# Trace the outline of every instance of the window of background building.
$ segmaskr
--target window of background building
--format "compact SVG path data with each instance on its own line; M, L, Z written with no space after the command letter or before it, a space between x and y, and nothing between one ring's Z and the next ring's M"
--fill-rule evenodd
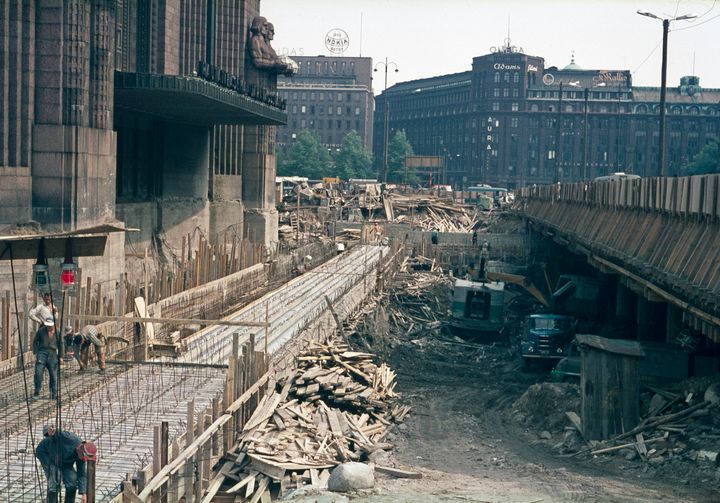
M513 88L512 91L512 96L515 97L519 97L519 89L517 88Z
M310 100L313 101L316 99L316 94L315 92L311 92L310 95Z
M315 105L310 105L310 114L315 114Z
M500 77L500 73L499 72L495 72L494 75L494 81L495 83L499 83L501 79Z
M358 116L360 115L360 107L355 107L355 115Z
M511 111L517 112L518 110L519 112L519 104L515 102L514 101L511 105Z
M342 113L342 108L341 106L337 106L336 111L336 115L341 115Z
M319 101L324 101L325 97L325 93L323 92L319 92L318 98L319 96Z
M341 129L342 127L342 120L336 120L336 125L337 129Z
M301 105L300 110L301 113L304 114L306 113L306 107L305 105Z
M504 88L503 91L503 97L509 97L509 88Z
M315 126L315 121L314 119L310 119L309 122L309 126L310 128L314 128Z
M300 127L304 129L305 127L306 129L306 121L307 120L303 119L301 121Z
M341 102L343 98L343 97L342 93L338 92L337 95L337 101Z
M291 109L291 113L296 114L297 114L298 109L297 105L292 105Z
M334 107L332 106L328 106L327 112L328 110L328 115L333 115L334 113Z
M517 128L519 124L519 119L516 117L512 117L510 123L511 121L511 128Z
M324 115L325 109L325 107L324 106L320 106L319 105L318 110L319 115Z
M351 114L351 109L348 105L348 107L346 107L346 115L350 116Z
M301 94L301 98L302 100L306 100L307 98L307 94L306 92L302 92Z
M504 72L503 75L503 80L505 83L509 83L510 79L510 73L508 72Z
M493 102L492 105L492 110L495 111L499 111L500 109L500 104L497 102Z
M530 110L534 112L535 112L539 111L539 106L536 104L531 104Z
M499 97L500 95L500 89L498 88L494 88L493 91L493 96L495 97Z
M292 98L293 100L297 100L298 96L298 93L297 92L293 92L292 94Z
M573 110L573 105L569 104L568 103L565 107L565 112L572 112Z
M350 102L351 100L351 95L350 93L346 93L346 101Z
M346 130L350 130L351 128L351 122L350 120L346 120Z

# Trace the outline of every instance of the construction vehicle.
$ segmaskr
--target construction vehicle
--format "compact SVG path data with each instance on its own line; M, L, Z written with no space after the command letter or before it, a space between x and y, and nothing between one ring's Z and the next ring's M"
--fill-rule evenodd
M577 325L576 317L591 318L597 314L598 300L600 287L598 281L590 277L574 275L561 275L552 294L547 296L525 276L496 272L488 272L487 277L492 280L521 286L551 312L550 314L534 314L527 317L520 343L520 350L525 366L529 366L531 360L558 360L567 356Z
M472 261L466 272L467 279L457 279L453 287L452 296L450 329L454 334L462 336L481 336L488 340L500 333L504 325L505 284L500 281L493 281L488 278L486 270L489 256L488 245L484 242L480 255L480 265L478 270Z
M504 283L489 281L475 281L463 279L456 279L452 292L452 296L450 329L454 334L462 336L490 336L500 332L504 323Z
M520 349L524 364L527 368L532 360L559 360L567 356L575 334L576 323L575 318L571 316L552 314L535 314L529 316L526 321L525 328L520 344Z

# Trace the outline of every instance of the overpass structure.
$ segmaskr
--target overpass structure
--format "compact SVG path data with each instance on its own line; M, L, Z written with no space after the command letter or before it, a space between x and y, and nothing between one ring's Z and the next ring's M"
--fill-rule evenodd
M227 372L223 367L229 360L235 345L254 339L256 348L264 348L271 354L280 352L312 322L328 310L328 304L345 296L352 289L361 293L354 299L357 303L374 285L374 270L388 248L375 246L359 246L293 280L229 316L229 321L250 322L248 327L218 325L207 327L184 340L185 352L168 366L169 358L159 358L151 365L112 366L106 375L92 373L78 374L73 370L64 370L62 419L64 427L97 444L101 455L96 474L96 501L110 501L118 492L127 475L141 470L153 459L154 428L161 420L169 422L169 437L171 441L184 434L187 426L188 402L197 409L204 409L222 394ZM43 424L56 419L55 402L42 400L26 404L26 390L22 373L0 380L0 441L4 447L0 451L0 502L43 501L45 477L34 458L33 446L41 440ZM267 322L267 328L256 325Z
M720 342L720 174L676 178L653 178L529 187L517 191L520 210L530 223L531 229L550 237L571 251L585 257L589 264L616 279L615 315L619 318L633 318L638 328L638 338L666 342L673 341L684 324L715 342Z

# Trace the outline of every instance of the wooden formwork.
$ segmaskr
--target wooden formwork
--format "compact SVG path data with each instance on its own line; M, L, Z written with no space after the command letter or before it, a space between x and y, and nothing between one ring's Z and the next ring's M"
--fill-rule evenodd
M720 340L720 326L713 322L720 310L717 300L720 294L720 174L676 178L655 178L589 183L585 182L564 185L523 188L518 191L518 198L529 218L577 242L598 256L614 259L643 278L658 285L707 315L692 323L713 339ZM688 321L699 315L690 312L685 315Z

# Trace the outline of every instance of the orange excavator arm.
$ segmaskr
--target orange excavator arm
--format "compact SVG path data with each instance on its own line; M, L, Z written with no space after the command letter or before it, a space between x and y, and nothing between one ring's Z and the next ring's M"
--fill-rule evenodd
M549 300L527 277L519 275L495 272L487 272L487 278L492 281L501 281L507 283L515 284L522 287L546 307L550 308L551 304Z

